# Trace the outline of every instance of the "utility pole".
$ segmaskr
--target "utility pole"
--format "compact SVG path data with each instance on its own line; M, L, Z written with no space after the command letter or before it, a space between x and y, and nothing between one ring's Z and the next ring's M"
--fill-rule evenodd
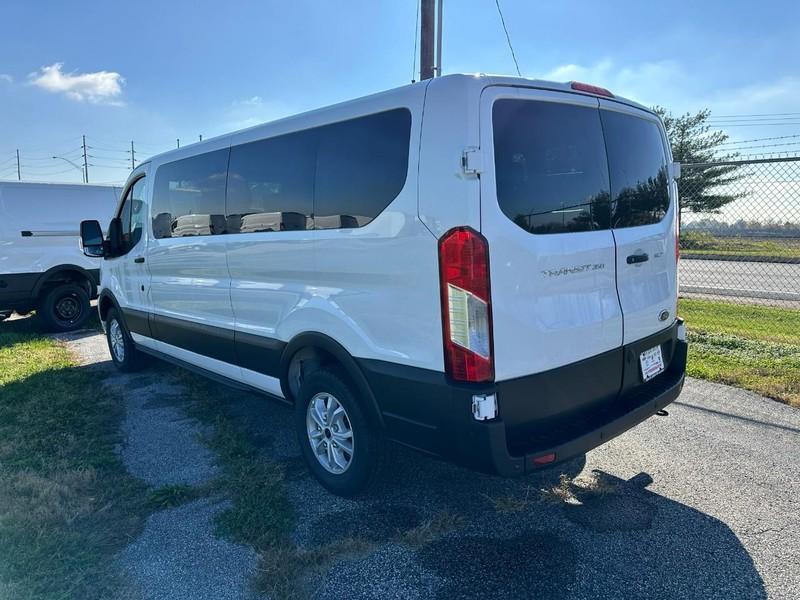
M84 183L89 183L88 170L88 166L87 149L85 135L83 135L82 138L83 160L84 162Z
M437 0L437 16L436 37L437 41L436 50L436 75L437 77L442 75L442 22L443 0Z
M134 142L132 139L131 144L131 170L135 169L135 157Z
M17 164L18 180L22 181L21 180L21 175L20 162L19 149L16 149L16 160Z
M434 75L435 27L435 0L421 0L420 21L420 80L431 79Z

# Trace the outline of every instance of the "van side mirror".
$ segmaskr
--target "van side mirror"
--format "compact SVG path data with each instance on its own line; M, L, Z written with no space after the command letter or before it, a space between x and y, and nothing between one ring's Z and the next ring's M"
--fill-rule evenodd
M86 220L81 222L80 227L80 235L82 251L86 256L93 257L105 257L104 241L101 227L97 220Z

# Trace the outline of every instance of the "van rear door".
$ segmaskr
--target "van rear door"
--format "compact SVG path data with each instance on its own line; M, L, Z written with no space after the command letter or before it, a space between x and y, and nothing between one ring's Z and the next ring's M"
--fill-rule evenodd
M616 269L617 287L624 320L623 344L629 344L670 326L675 320L677 305L676 199L677 191L668 168L671 163L668 143L660 121L655 115L619 102L600 100L600 117L602 121L609 166L611 197L611 225L616 244Z
M619 391L621 378L623 325L617 290L614 234L610 228L610 183L598 98L584 95L533 89L494 86L485 88L481 97L480 123L481 137L481 231L489 243L495 367L495 379L501 381L552 369L603 354L584 382L573 382L587 387L587 397L615 396Z

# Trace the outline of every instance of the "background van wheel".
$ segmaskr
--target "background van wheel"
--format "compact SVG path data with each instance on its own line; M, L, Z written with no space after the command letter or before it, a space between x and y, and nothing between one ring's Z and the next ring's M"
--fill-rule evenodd
M135 347L130 335L122 322L116 309L110 309L107 315L106 324L106 336L109 350L113 363L120 371L127 372L131 372L141 369L144 363L144 356Z
M342 496L352 496L367 490L375 479L383 459L384 449L383 437L377 425L368 419L356 392L339 370L325 368L311 373L301 385L295 405L295 423L299 444L305 460L311 472L322 485L332 493Z
M62 332L76 330L83 326L91 316L91 308L89 296L86 291L85 287L75 284L62 284L51 289L45 294L40 306L38 313L46 328L53 331Z

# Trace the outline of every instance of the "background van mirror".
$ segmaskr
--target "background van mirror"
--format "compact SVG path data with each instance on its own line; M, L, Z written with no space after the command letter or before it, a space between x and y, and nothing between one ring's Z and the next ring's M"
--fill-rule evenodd
M83 253L87 256L92 257L102 257L105 255L104 248L104 243L102 230L97 220L86 220L81 222L80 229L80 236Z

